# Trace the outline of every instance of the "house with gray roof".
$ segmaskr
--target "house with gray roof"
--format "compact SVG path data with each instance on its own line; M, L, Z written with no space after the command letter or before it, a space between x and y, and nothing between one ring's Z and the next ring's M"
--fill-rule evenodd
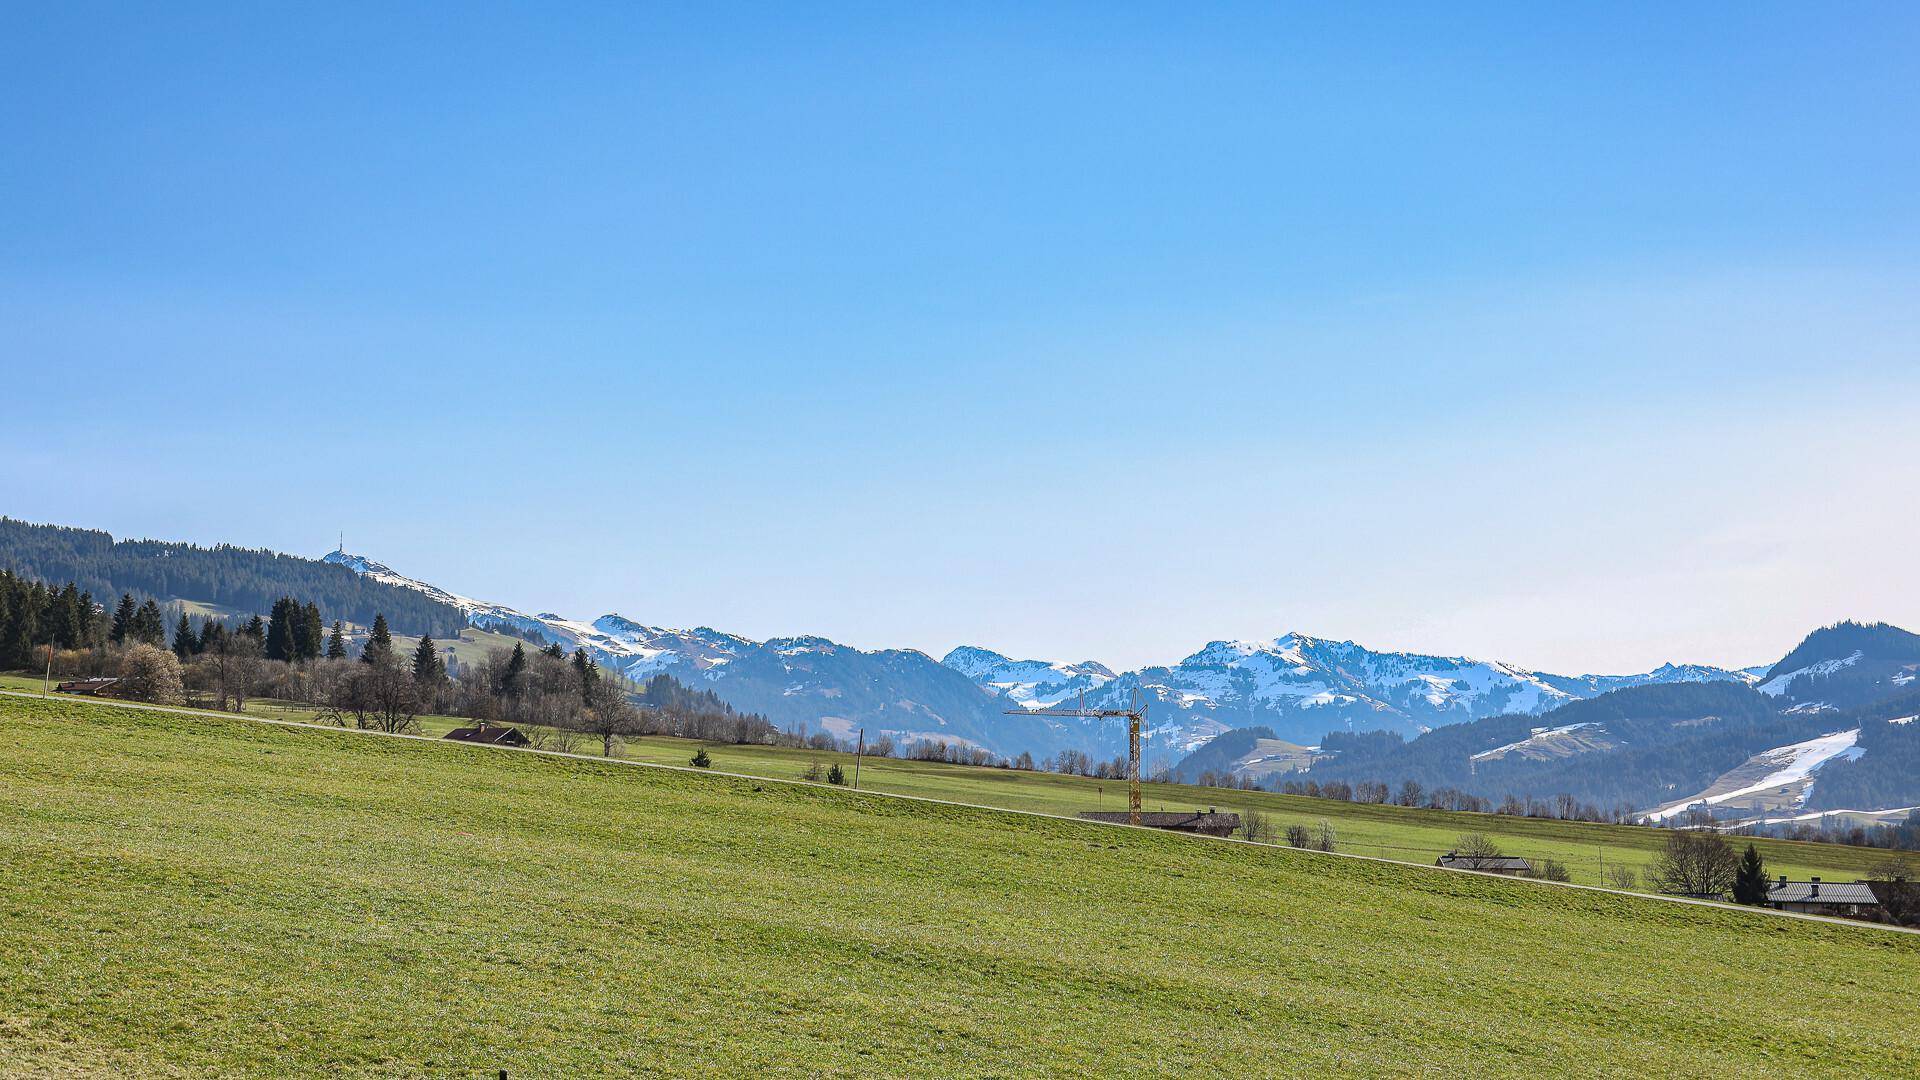
M1768 891L1764 904L1777 910L1872 920L1878 920L1882 913L1881 901L1870 882L1824 882L1817 876L1805 881L1790 881L1783 874Z

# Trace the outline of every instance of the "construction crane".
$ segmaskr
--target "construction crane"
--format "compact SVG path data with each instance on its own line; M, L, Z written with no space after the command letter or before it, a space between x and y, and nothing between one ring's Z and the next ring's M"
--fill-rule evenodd
M1006 715L1051 716L1111 720L1126 719L1128 724L1129 825L1140 826L1141 803L1140 774L1141 729L1147 711L1145 697L1136 689L1128 708L1091 708L1079 707L1006 710Z

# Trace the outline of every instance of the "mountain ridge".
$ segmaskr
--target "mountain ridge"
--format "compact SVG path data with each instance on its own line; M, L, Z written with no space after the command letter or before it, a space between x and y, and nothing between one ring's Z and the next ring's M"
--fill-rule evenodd
M1057 706L1121 707L1140 694L1149 699L1148 754L1190 753L1224 731L1254 725L1270 726L1281 739L1309 746L1330 731L1388 730L1411 736L1444 725L1510 714L1533 715L1630 686L1709 681L1755 683L1755 670L1670 663L1637 675L1560 675L1467 657L1376 651L1354 643L1291 633L1270 640L1213 640L1175 663L1118 672L1097 661L1017 660L979 645L958 645L939 660L912 649L857 649L814 634L755 640L705 627L682 629L652 626L610 611L588 622L480 601L404 575L366 556L335 550L322 558L390 584L416 588L461 609L474 624L557 641L637 678L663 671L709 686L737 707L763 712L776 722L847 736L863 726L901 738L947 739L1008 756L1073 748L1103 755L1119 750L1119 734L1095 721L1017 715ZM952 678L964 680L976 694L959 693Z

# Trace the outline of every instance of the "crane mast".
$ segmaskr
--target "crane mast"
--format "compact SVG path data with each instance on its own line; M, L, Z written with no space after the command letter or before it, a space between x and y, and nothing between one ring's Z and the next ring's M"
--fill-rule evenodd
M1122 709L1057 708L1007 710L1006 715L1050 716L1115 720L1125 719L1128 723L1129 825L1140 825L1141 803L1140 752L1142 723L1146 713L1145 702L1137 694L1131 707Z

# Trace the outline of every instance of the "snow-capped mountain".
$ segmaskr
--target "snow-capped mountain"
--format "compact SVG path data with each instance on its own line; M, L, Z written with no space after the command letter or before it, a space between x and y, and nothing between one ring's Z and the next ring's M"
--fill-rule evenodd
M611 612L587 623L549 612L530 615L504 605L480 601L405 576L367 557L334 551L323 558L385 583L423 592L460 609L474 627L508 630L519 636L586 650L595 661L639 681L665 671L685 683L713 690L739 710L760 713L776 724L848 737L864 727L870 740L885 734L902 743L925 739L983 747L1008 756L1052 753L1065 748L1085 749L1105 733L1090 733L1080 723L1005 715L1022 704L993 688L984 687L916 650L862 650L813 636L777 638L761 642L703 627L687 630L648 626Z
M1352 642L1335 642L1295 633L1267 641L1215 641L1174 665L1125 673L1086 687L1087 707L1115 708L1141 691L1150 699L1151 738L1155 745L1184 755L1226 730L1264 725L1282 739L1311 745L1329 730L1392 730L1411 735L1434 727L1512 713L1537 714L1574 701L1630 686L1705 681L1754 682L1754 674L1698 665L1666 665L1641 675L1561 676L1530 671L1509 664L1456 657L1373 651ZM1031 681L1036 700L1066 680L1047 681L1042 673L1074 670L1040 661L1013 662L987 650L968 647L950 653L946 662L982 684L1017 692Z
M519 636L558 643L569 649L584 647L597 663L614 668L637 680L668 669L689 682L697 674L711 673L756 643L704 627L684 630L645 626L612 612L588 623L546 612L530 615L504 605L476 600L401 574L369 558L336 550L323 556L323 561L346 567L383 583L419 591L462 610L470 625L484 629L505 629Z
M1568 677L1543 674L1539 677L1558 688L1582 697L1591 696L1633 686L1707 682L1732 681L1756 684L1771 665L1762 665L1740 669L1727 669L1707 665L1666 663L1651 671L1635 675L1587 675Z
M1844 622L1814 631L1778 663L1766 671L1756 689L1784 704L1804 710L1845 708L1920 689L1920 636L1891 625Z
M961 646L950 651L941 662L982 686L995 688L1029 709L1050 707L1096 689L1115 678L1115 674L1105 666L1093 661L1065 664L1036 660L1017 661L987 649L973 646Z
M1314 746L1330 731L1388 730L1411 736L1430 729L1507 714L1535 715L1619 689L1647 685L1759 681L1761 672L1669 664L1639 675L1553 675L1495 661L1370 650L1360 645L1293 634L1266 641L1215 641L1173 665L1116 673L1102 664L1017 660L984 648L964 645L937 662L916 650L862 650L817 637L778 638L763 642L703 627L685 630L647 625L614 613L583 622L548 612L532 614L465 596L405 576L367 557L334 551L324 559L391 585L414 589L460 609L472 624L585 650L598 662L640 680L659 672L714 690L737 708L763 713L776 723L849 734L858 727L899 739L938 738L978 745L1009 756L1074 748L1104 757L1120 751L1124 737L1117 724L1006 713L1058 705L1123 706L1141 695L1149 701L1148 750L1150 762L1188 754L1225 730L1266 726L1281 740ZM1786 682L1804 686L1804 672Z

